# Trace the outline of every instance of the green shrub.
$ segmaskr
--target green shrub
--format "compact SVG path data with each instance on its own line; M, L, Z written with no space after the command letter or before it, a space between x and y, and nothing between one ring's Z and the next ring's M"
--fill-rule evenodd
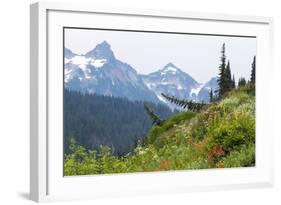
M207 128L208 122L207 116L203 115L198 115L197 118L197 120L192 127L191 131L191 135L192 137L195 141L199 141L203 140L206 136L207 132Z
M231 152L224 160L224 166L229 168L232 167L244 167L255 166L255 145L256 144L252 143L248 145L242 145L240 149L236 151Z
M218 104L218 108L220 108L225 113L229 113L235 111L237 107L245 103L251 102L251 98L250 97L247 93L243 92L239 92L235 91L237 92L232 92L232 95L224 99Z
M240 93L241 92L244 92L251 96L255 96L255 84L249 83L246 84L246 85L239 88Z
M208 150L211 150L213 146L218 145L222 145L224 150L228 153L229 152L244 144L255 143L255 121L254 117L246 113L232 113L224 117L219 120L215 123L208 127Z
M178 124L182 121L190 120L191 118L195 116L195 113L191 112L182 112L175 115L168 120L165 121L162 126L155 126L153 127L148 135L147 139L147 143L152 144L156 141L157 138L161 137L161 134L166 132L170 129L174 127L174 126Z
M211 168L210 165L207 160L206 157L200 157L196 159L197 160L191 161L189 164L188 162L184 168L185 169L204 169Z
M250 115L255 116L255 107L254 105L253 107L254 103L253 101L249 101L248 103L245 103L238 106L235 111L238 113L246 113Z
M84 147L76 145L75 139L71 139L69 148L72 153L68 155L65 156L64 161L64 174L69 176L72 175L80 175L95 174L100 173L99 170L99 166L97 160L97 152L93 150L93 151L89 150L88 152Z

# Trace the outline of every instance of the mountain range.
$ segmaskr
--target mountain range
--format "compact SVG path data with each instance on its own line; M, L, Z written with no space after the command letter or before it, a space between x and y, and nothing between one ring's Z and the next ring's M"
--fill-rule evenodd
M76 54L66 47L64 50L64 78L65 88L84 93L95 93L103 95L118 97L124 97L134 101L148 101L167 104L171 108L176 108L164 99L160 94L163 93L183 99L190 99L196 101L203 101L208 102L210 89L216 90L218 86L216 77L211 78L207 83L203 84L198 82L191 76L183 71L172 63L169 63L162 68L155 72L145 75L138 74L136 70L130 65L117 59L116 58L108 42L104 41L97 45L94 49L83 55Z

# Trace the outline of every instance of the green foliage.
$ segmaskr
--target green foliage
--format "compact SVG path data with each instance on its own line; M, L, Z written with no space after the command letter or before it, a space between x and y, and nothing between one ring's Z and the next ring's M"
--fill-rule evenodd
M238 82L238 87L241 87L246 85L246 79L244 78L240 78Z
M233 87L232 77L231 72L230 66L230 62L228 61L225 71L226 84L225 91L226 92L230 91Z
M212 87L209 93L209 100L211 104L214 100L214 93Z
M162 125L164 122L164 120L159 116L155 113L153 111L145 102L144 106L145 110L151 119L152 121L152 125Z
M227 71L226 57L225 52L225 43L223 43L221 53L219 69L218 84L219 88L218 93L218 97L221 98L228 90L228 84L229 86L228 78L230 73L230 69L228 65L228 69L229 68Z
M70 153L64 156L64 175L77 175L100 174L157 171L197 169L217 168L230 167L246 167L255 165L255 97L253 93L254 86L248 84L240 88L233 90L227 93L221 101L210 104L207 108L196 113L187 111L179 113L167 120L161 125L153 126L148 135L144 144L137 144L134 150L126 155L120 156L112 155L111 148L102 145L98 151L86 149L82 146L78 145L73 139L70 140L69 147Z
M255 84L249 83L248 82L245 86L241 86L239 89L240 91L245 92L249 95L254 96L255 96Z
M224 166L229 168L234 167L245 167L254 166L255 164L255 145L256 144L252 143L248 145L242 145L240 149L232 152L224 159Z
M64 174L69 176L70 175L81 175L96 174L100 173L99 171L99 167L97 163L97 152L94 150L87 150L83 147L82 146L78 146L75 141L73 137L70 141L69 149L70 147L71 154L67 155L65 155L64 162Z
M254 56L252 64L252 68L251 73L250 83L255 84L256 72L256 56Z
M174 96L169 96L163 93L161 95L168 100L173 103L177 105L182 107L183 109L187 109L189 111L198 112L207 104L202 101L201 103L195 102L191 100L179 99Z
M193 117L196 115L192 112L182 112L173 116L168 120L165 121L162 126L157 126L153 127L148 135L147 139L147 143L151 144L155 142L156 140L160 141L161 137L162 134L166 132L170 129L176 126L181 122L184 121L188 121Z
M225 113L229 113L234 111L236 108L242 104L246 103L251 100L250 99L246 93L234 93L232 97L228 98L225 99L220 102L217 107Z
M207 131L208 116L204 114L198 114L196 117L196 124L195 122L191 129L191 134L192 138L196 141L200 141L204 139L206 137Z
M222 145L226 152L230 152L235 149L241 145L255 142L255 122L254 109L255 105L254 98L250 96L245 92L235 91L230 93L228 97L222 100L217 106L218 110L220 111L216 118L208 124L208 129L207 133L208 137L208 149L210 150L215 145Z
M232 83L232 89L235 89L236 88L236 84L234 75L233 74Z
M255 121L253 117L248 114L240 113L235 113L228 115L230 116L225 116L218 120L210 126L208 126L208 139L209 137L208 145L208 149L210 149L216 144L222 145L225 151L230 152L236 149L241 145L245 144L254 143L255 141Z
M219 87L219 91L218 93L220 98L225 92L226 82L225 72L226 66L225 46L225 44L224 42L222 48L221 52L221 56L220 58L221 62L219 66L219 74L218 83Z
M232 77L231 71L230 64L229 60L226 65L225 45L225 44L226 43L223 43L220 60L221 62L219 66L219 70L218 83L219 88L218 91L218 98L220 99L228 92L235 88L235 81L234 74Z

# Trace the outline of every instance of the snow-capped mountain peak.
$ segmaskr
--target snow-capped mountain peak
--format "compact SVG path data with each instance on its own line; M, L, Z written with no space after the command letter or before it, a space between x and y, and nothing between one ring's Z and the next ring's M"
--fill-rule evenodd
M201 85L188 74L184 72L179 68L172 63L169 63L166 65L161 69L157 71L147 75L142 76L143 80L150 90L151 90L155 93L159 100L165 103L171 107L171 108L175 108L175 106L166 101L167 100L162 97L161 93L164 93L170 95L175 96L182 99L188 99L190 98L189 94L193 88L196 88Z
M173 75L178 74L176 73L180 70L174 65L175 64L169 63L165 66L164 67L161 71L161 75L171 74L175 74Z
M111 60L111 61L115 60L115 57L110 45L107 41L103 41L102 43L96 45L96 47L92 50L86 53L85 56L89 58L104 59Z
M211 87L214 91L217 87L217 78L215 77L210 80L204 84L200 83L195 80L187 73L183 71L172 63L168 63L164 68L150 74L142 76L144 82L146 83L147 87L155 93L159 100L165 103L172 108L177 108L176 106L170 103L162 97L161 93L169 95L174 96L181 99L188 99L196 101L202 101L209 102L209 94Z
M155 94L147 88L143 81L134 68L133 68L128 64L122 62L114 57L114 54L108 42L104 41L96 46L96 47L84 55L77 55L65 47L65 68L64 66L65 74L65 88L82 92L94 93L118 97L125 97L131 100L139 100L157 102L159 101Z

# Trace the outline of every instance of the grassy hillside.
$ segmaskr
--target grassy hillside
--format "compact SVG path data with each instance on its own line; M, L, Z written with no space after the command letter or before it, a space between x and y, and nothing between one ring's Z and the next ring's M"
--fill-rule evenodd
M109 147L102 147L101 152L93 150L88 150L72 141L70 145L71 154L65 155L64 175L79 175L94 174L117 173L148 171L178 170L235 167L246 167L255 165L255 98L254 87L247 86L242 88L234 90L229 93L220 101L207 106L198 113L190 112L182 112L177 114L168 120L161 126L155 126L150 130L145 143L138 145L133 152L121 157L112 156Z

